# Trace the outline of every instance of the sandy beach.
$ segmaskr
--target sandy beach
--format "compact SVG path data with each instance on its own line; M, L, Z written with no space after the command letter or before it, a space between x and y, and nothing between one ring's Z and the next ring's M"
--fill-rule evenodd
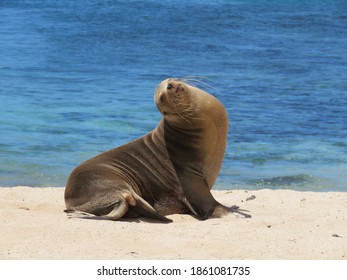
M1 219L0 259L13 259L17 260L42 259L54 260L67 259L164 259L211 259L270 260L277 259L286 260L290 259L323 260L347 260L347 193L329 192L325 193L303 192L284 190L271 190L247 191L243 190L223 191L212 191L217 200L226 205L237 205L249 211L253 218L246 218L232 213L219 219L200 221L188 215L170 215L174 223L168 224L153 223L147 220L127 221L105 221L74 219L68 219L64 211L63 188L42 188L20 187L8 188L0 187Z

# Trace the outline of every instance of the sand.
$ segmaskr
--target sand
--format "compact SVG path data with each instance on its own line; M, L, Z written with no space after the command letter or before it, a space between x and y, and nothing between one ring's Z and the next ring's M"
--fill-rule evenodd
M223 191L212 191L217 200L226 205L237 205L250 211L252 218L246 218L232 213L219 219L200 221L188 215L169 215L174 222L170 224L153 223L147 220L127 221L105 221L74 219L68 219L64 212L63 188L40 188L20 187L8 188L2 187L0 191L0 234L0 259L35 260L91 259L95 260L116 259L137 260L154 259L158 260L177 259L191 260L210 259L267 260L303 260L347 260L347 193L327 192L301 192L286 190L269 190L247 191L243 190Z

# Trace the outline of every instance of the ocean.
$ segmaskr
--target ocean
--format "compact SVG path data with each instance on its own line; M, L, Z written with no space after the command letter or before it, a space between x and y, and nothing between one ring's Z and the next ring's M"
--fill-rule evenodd
M189 78L196 80L196 84L217 97L227 108L230 125L225 159L214 189L288 189L308 191L347 191L347 1L319 1L213 0L174 1L164 0L132 1L90 0L86 1L22 0L0 0L0 186L26 185L36 187L51 186L64 187L69 174L79 163L102 152L126 143L141 136L155 128L161 117L154 104L153 93L158 84L167 77Z

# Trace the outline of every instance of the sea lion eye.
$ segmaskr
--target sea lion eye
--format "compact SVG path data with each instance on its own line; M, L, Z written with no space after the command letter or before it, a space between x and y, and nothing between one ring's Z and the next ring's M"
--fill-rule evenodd
M168 90L173 88L173 86L170 82L167 86L167 88Z

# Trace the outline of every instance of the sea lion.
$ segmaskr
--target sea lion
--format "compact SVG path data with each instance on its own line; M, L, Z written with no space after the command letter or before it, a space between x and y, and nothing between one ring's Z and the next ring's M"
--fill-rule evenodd
M214 199L210 191L219 173L224 156L227 138L228 126L228 120L227 113L223 105L214 97L208 93L181 80L170 78L161 82L157 88L154 95L155 104L163 117L157 127L146 135L127 144L105 152L77 166L70 175L66 186L65 193L66 212L75 214L79 217L86 217L115 220L132 217L149 217L164 222L171 222L165 215L189 213L202 220L229 212L237 211L235 207L229 208L222 205Z

